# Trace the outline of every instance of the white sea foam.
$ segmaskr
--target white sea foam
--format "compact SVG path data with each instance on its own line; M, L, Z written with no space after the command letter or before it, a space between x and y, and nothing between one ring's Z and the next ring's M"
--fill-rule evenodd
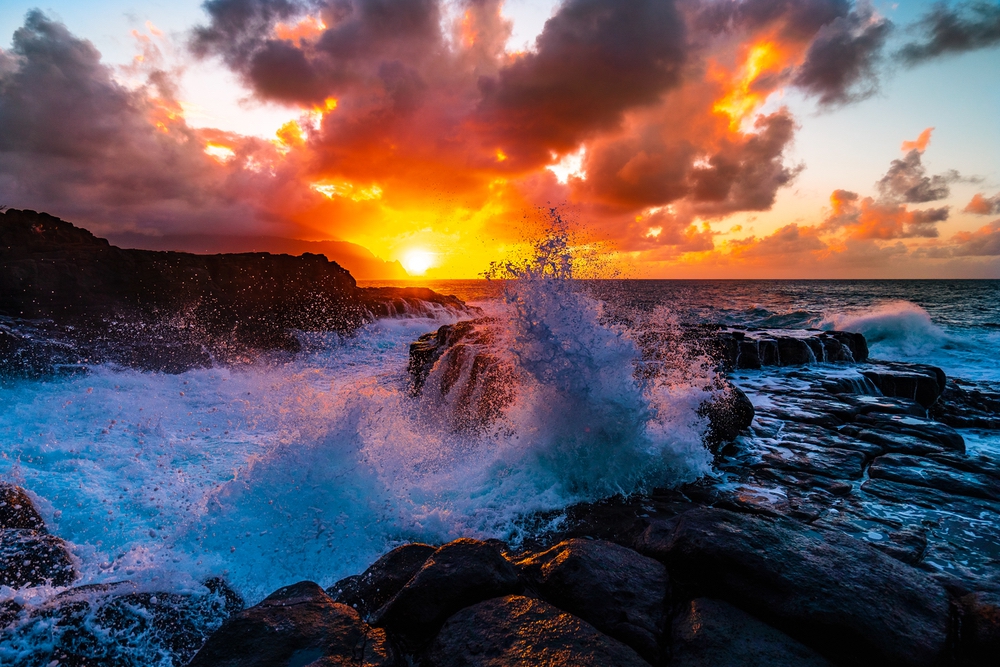
M916 304L905 301L890 301L862 310L828 315L821 324L821 328L843 330L862 333L872 348L891 350L907 357L917 357L930 353L946 344L948 339L943 329L932 322L928 312Z

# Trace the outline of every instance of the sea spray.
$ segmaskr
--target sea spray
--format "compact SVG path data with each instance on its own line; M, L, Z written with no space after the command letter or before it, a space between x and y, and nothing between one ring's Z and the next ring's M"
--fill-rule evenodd
M821 328L828 330L845 330L864 334L869 345L889 356L920 357L948 344L948 339L944 331L932 321L928 311L912 302L896 300L879 303L867 308L827 315L820 324Z

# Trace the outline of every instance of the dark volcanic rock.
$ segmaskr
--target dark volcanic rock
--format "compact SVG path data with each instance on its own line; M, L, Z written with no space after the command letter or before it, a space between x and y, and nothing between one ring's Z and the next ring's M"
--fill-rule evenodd
M857 479L862 477L864 464L866 460L865 454L857 451L830 447L811 447L802 443L779 442L776 447L762 455L761 466L818 475L840 479Z
M572 539L517 562L524 576L548 602L583 619L604 633L632 647L651 663L657 663L660 655L659 642L665 628L665 613L668 584L667 570L657 561L615 544L599 540Z
M926 574L885 555L861 541L833 531L814 531L795 521L748 516L717 509L696 509L664 522L653 522L636 543L639 551L665 562L674 582L688 586L696 594L720 598L739 606L835 660L859 664L896 664L931 665L942 659L946 646L949 606L947 593Z
M447 544L436 550L404 587L373 615L372 624L386 628L409 646L418 646L432 638L433 634L448 617L463 608L485 599L517 592L520 586L516 570L494 544L463 538Z
M965 596L959 600L959 636L958 655L960 663L974 667L982 667L995 666L1000 655L1000 595L980 592Z
M45 532L46 528L43 520L25 491L20 487L0 481L0 529L26 529Z
M707 598L699 598L690 602L673 622L673 657L670 663L671 667L826 667L830 664L823 657L790 637L723 601Z
M712 333L705 345L708 352L728 369L757 369L763 366L791 366L822 362L865 362L868 358L868 350L864 335L855 333L839 331L809 331L783 333L779 330L728 329Z
M326 591L334 600L355 608L363 619L380 608L401 589L421 568L429 557L435 552L436 548L429 545L416 543L400 546L381 557L361 575L349 577L336 583Z
M708 444L714 448L722 443L732 441L752 424L755 413L753 404L743 391L728 381L723 391L701 406L699 413L709 419Z
M953 495L974 497L1000 502L1000 476L974 472L967 470L959 470L925 458L898 454L888 454L876 458L869 468L869 477L875 479L880 478L917 486L924 486L940 490Z
M28 585L36 585L47 583L58 586L69 584L77 577L73 563L63 541L57 537L33 530L23 529L0 529L0 584L18 588Z
M211 635L190 663L190 667L270 667L276 665L303 667L307 665L357 665L361 667L385 667L397 664L396 658L382 630L370 628L353 609L330 599L316 583L306 581L277 590L258 604L231 617Z
M932 408L932 415L936 420L957 428L973 428L1000 429L1000 391L986 383L974 383L961 380L953 380L949 379L942 394Z
M630 647L600 633L587 623L542 601L520 596L508 596L488 600L462 610L447 620L426 655L426 664L433 667L649 667Z
M914 400L925 408L930 408L938 399L945 387L946 377L943 371L937 367L914 364L897 364L887 363L878 368L862 370L863 375L867 378L886 396L906 398Z
M162 664L167 656L184 665L223 620L242 608L242 600L220 580L210 580L202 594L183 594L141 591L131 582L83 586L67 590L37 607L32 608L0 637L0 641L12 654L21 653L21 658L15 664L24 667L44 667L50 665L145 665Z
M55 363L67 363L61 346L75 348L75 363L109 361L147 370L174 372L213 363L241 363L261 351L297 352L301 347L294 330L349 332L375 317L432 310L467 312L461 300L414 288L361 289L347 271L321 255L305 254L299 257L261 253L211 255L122 249L50 215L10 209L0 215L0 316L25 320L51 319L49 339L25 339L9 329L0 331L0 371L9 374L46 373L46 355L53 354Z

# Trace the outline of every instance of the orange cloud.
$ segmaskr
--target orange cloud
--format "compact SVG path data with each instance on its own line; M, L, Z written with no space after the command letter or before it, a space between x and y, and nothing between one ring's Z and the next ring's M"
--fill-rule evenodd
M923 130L915 141L903 141L901 145L901 150L907 152L915 150L921 153L925 151L930 141L932 132L936 128L932 127L929 127Z
M976 193L963 210L963 212L979 215L988 215L1000 213L1000 193L990 198L986 198L980 193Z

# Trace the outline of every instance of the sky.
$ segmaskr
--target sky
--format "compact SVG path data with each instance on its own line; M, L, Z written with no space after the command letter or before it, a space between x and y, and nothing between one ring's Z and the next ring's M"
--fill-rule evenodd
M644 278L1000 278L1000 1L886 3L838 0L278 0L140 1L5 0L0 11L0 205L46 211L106 236L138 239L200 234L350 241L427 278L469 278L518 253L561 220L584 256L600 255L612 274Z

